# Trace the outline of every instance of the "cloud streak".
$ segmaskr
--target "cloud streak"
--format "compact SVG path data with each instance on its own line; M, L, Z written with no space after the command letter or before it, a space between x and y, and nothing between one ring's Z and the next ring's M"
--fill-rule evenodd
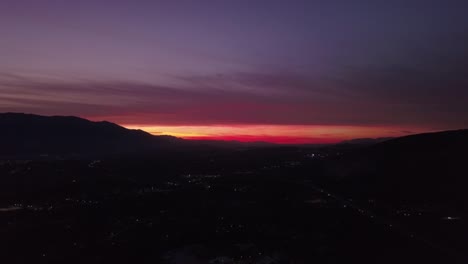
M437 75L431 71L412 70L398 65L391 68L379 67L364 69L353 68L336 74L336 77L322 76L309 76L293 73L235 73L228 75L197 76L177 77L181 86L173 87L142 82L120 81L100 81L78 80L73 82L53 79L42 79L4 74L0 75L0 111L30 111L35 113L77 115L95 119L109 119L116 122L128 124L169 124L173 125L244 124L323 125L416 125L436 128L446 126L464 125L463 120L456 119L454 114L466 114L467 95L466 82L462 66L449 72L456 75ZM451 65L440 64L440 69Z
M468 36L457 27L443 35L430 32L423 38L406 42L396 39L392 45L378 45L370 47L368 54L357 52L361 57L351 53L361 50L352 46L349 51L337 52L320 63L311 62L309 66L299 67L294 63L276 64L261 60L257 63L247 63L239 68L214 70L212 65L201 70L183 71L176 67L160 78L148 78L140 79L133 73L121 75L111 65L102 71L114 73L112 78L104 76L81 78L59 72L40 75L39 71L6 70L10 68L0 64L0 111L27 112L50 115L75 115L98 120L104 119L126 125L169 125L173 126L248 125L307 125L381 127L400 127L399 131L414 131L413 128L430 130L468 127ZM145 60L141 67L146 72L152 72ZM311 51L307 51L305 60L312 60ZM156 63L159 68L164 68L164 61ZM110 62L118 61L120 57L114 56ZM98 65L107 65L101 60ZM295 53L286 49L284 53ZM259 64L268 66L258 68ZM253 54L250 62L255 61Z

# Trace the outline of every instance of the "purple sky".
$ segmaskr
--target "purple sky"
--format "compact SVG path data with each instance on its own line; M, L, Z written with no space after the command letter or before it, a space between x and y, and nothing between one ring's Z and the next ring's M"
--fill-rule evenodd
M352 1L233 0L103 1L1 0L0 5L0 112L28 112L51 115L74 115L97 119L106 119L123 124L166 125L217 125L221 124L290 125L414 126L429 130L468 127L468 1L441 1L382 0Z

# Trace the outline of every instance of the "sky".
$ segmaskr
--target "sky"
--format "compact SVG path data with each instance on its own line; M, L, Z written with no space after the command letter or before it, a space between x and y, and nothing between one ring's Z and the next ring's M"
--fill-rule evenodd
M468 1L448 0L345 0L166 0L140 0L136 1L106 0L57 1L49 0L1 0L0 5L0 112L22 112L46 115L71 115L96 120L106 120L131 128L143 129L156 135L167 134L192 139L217 139L287 143L330 143L353 138L399 136L415 133L468 127Z

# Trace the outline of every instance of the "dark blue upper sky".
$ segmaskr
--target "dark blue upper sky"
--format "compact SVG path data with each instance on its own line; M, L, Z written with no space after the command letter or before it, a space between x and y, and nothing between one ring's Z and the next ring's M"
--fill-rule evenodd
M3 0L0 4L0 111L16 111L49 114L77 115L96 118L108 117L117 122L155 124L282 124L319 125L385 125L399 126L412 125L434 130L468 126L468 1L447 1L375 0L349 1L235 0L101 1Z

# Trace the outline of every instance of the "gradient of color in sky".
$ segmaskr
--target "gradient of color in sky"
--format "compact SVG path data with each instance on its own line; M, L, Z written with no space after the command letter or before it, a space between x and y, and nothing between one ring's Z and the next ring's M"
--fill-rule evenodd
M287 143L319 143L361 137L398 136L418 132L468 127L468 1L363 0L359 1L265 0L239 0L103 1L1 0L0 5L0 112L24 112L48 115L74 115L96 120L107 120L132 128L142 128L155 134L168 134L195 139L236 139L246 141L262 140Z

